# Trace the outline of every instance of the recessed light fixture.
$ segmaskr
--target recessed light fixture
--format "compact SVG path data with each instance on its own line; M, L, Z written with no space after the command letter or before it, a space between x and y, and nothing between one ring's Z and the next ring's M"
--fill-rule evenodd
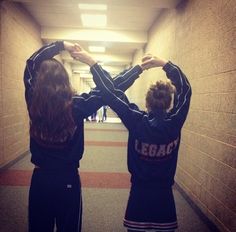
M103 14L81 14L81 18L83 26L88 27L105 27L107 23L107 16Z
M82 4L78 4L79 9L84 10L94 10L103 11L107 10L107 5L103 4L92 4L80 3Z
M101 46L90 46L88 47L90 52L102 52L100 53L105 52L105 47Z

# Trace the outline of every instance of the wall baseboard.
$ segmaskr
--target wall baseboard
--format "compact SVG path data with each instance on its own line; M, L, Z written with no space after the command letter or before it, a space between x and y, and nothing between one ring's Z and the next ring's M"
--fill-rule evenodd
M183 197L188 203L191 207L205 224L207 225L210 230L216 232L220 232L220 231L214 223L208 218L187 194L178 184L178 183L175 182L174 187L176 190L180 192L180 193ZM9 162L8 163L1 166L0 167L0 173L8 169L20 160L24 158L27 155L29 155L29 151L26 151L15 159Z
M27 155L29 155L29 151L27 151L22 154L18 156L18 157L11 161L1 166L0 167L0 173L8 169L20 160L22 159Z
M180 193L183 197L189 204L194 211L200 218L208 227L211 230L209 231L219 232L221 232L220 231L214 223L206 216L196 204L179 185L175 182L174 187L176 190L180 192Z

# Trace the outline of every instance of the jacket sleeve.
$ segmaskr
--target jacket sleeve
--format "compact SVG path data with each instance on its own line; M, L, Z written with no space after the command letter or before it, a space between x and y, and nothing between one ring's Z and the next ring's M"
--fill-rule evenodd
M27 60L26 65L24 72L24 78L25 92L25 96L27 104L29 103L31 97L31 93L32 87L35 81L37 71L41 62L47 59L53 58L55 55L59 54L60 51L64 50L64 45L63 41L59 41L46 45L42 47L37 51Z
M74 101L77 112L79 111L81 116L81 113L84 118L85 118L91 115L98 110L102 106L107 104L107 102L103 100L101 91L100 89L96 87L95 89L91 90L88 94L86 93L81 94L74 97ZM142 72L142 68L138 65L135 66L125 71L124 71L118 75L114 78L112 78L108 72L104 70L103 71L104 75L114 84L114 88L121 90L119 93L120 97L123 101L128 103L128 99L124 93L121 92L124 91L128 89L134 82L139 76Z
M93 75L93 79L98 88L101 90L103 100L115 111L122 121L128 130L132 130L137 124L143 118L144 114L143 112L139 110L138 106L132 103L129 103L128 99L124 93L123 91L116 89L114 84L110 79L109 74L102 69L98 64L96 64L90 68Z
M137 65L133 67L127 70L126 70L118 75L113 79L115 88L118 89L122 90L124 92L131 86L143 71L141 67L138 65Z
M94 90L89 93L84 93L80 95L75 95L73 98L74 114L75 112L76 117L79 117L86 118L90 116L105 104L103 103L100 91L99 92L99 94L97 94L98 91Z
M108 78L114 83L114 87L124 92L130 87L131 87L133 83L134 83L137 78L139 78L140 74L143 72L142 68L138 65L135 66L127 70L125 70L121 73L116 76L117 77L112 78L109 73L104 70L102 71L107 74L107 78ZM93 90L96 91L96 94L101 95L100 92L100 91L97 87Z
M170 123L175 127L181 129L186 119L189 109L191 96L192 92L190 84L186 76L185 75L178 66L170 62L168 62L163 68L163 69L166 73L168 79L169 78L175 86L176 88L176 93L174 99L174 103L173 107L167 116L166 121Z

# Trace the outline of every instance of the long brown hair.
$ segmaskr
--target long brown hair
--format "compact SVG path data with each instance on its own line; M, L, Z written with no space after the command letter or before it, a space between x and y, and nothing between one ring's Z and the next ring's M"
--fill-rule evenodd
M153 111L153 112L161 110L166 110L170 108L172 98L172 94L176 92L175 86L168 80L164 81L160 80L156 82L156 84L151 85L146 95L146 106L148 110L149 111Z
M66 142L73 134L76 128L72 113L72 97L74 93L72 89L69 81L69 77L63 65L58 61L54 59L49 59L42 62L39 68L33 90L33 95L29 110L30 118L30 134L35 140L44 144L58 144Z

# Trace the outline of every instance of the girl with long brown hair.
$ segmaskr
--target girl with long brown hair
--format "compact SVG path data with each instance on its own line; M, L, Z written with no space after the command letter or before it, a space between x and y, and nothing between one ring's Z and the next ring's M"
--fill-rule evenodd
M81 157L82 159L84 148L84 119L91 115L103 105L99 91L95 89L89 93L84 93L80 95L75 94L70 84L69 77L63 65L53 57L58 54L63 50L67 51L71 54L79 49L76 45L68 42L59 41L44 46L34 53L27 61L24 75L25 95L30 121L30 143L31 161L35 166L32 177L29 194L29 206L28 210L29 220L29 232L53 232L55 224L59 232L76 232L81 231L81 217L82 213L81 190L81 184L78 170ZM124 91L132 84L142 71L141 66L135 66L113 79L116 87Z

